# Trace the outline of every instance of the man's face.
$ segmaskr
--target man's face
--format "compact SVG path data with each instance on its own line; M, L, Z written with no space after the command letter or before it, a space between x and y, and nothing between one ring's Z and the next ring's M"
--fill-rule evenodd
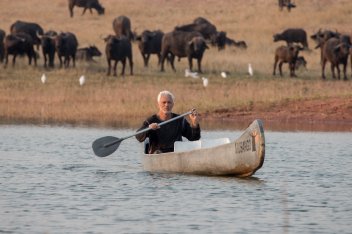
M172 109L174 104L171 97L167 95L163 96L162 95L158 104L159 106L159 110L166 114L169 113L171 113Z

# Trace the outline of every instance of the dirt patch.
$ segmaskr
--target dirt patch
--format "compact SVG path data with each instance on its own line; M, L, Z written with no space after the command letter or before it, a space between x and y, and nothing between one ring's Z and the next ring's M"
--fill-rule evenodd
M347 125L347 130L352 130L352 97L346 98L329 98L322 100L296 100L292 101L288 100L282 103L274 104L269 107L264 107L258 103L248 107L243 108L221 109L216 110L213 112L207 112L201 117L205 120L219 119L223 121L236 121L249 122L255 119L261 119L269 123L295 123L296 125L302 123L306 124L338 125L343 127Z

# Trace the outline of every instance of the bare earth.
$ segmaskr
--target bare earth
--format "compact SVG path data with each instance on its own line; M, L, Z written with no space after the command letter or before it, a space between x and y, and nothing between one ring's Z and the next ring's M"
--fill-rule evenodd
M203 119L211 120L214 119L221 119L226 122L236 121L249 122L255 119L262 119L270 127L276 126L280 123L282 124L289 123L295 125L298 130L308 129L303 126L313 126L313 130L323 130L352 131L352 100L351 96L346 98L329 98L322 100L309 100L289 101L285 103L274 105L269 108L263 108L260 104L255 104L249 108L219 109L213 112L203 114ZM287 128L292 130L292 127Z

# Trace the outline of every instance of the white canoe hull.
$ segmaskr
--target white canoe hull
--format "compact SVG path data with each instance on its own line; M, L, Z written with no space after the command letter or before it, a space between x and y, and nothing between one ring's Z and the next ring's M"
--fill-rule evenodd
M211 148L193 150L185 152L176 152L161 154L145 154L143 157L143 164L144 170L151 172L166 173L179 173L205 175L230 175L244 177L253 175L264 164L265 150L265 142L263 125L261 120L255 120L244 132L238 139L230 143Z

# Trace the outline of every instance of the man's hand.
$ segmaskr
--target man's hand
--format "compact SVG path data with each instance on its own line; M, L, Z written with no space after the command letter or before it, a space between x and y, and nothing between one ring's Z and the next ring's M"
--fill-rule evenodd
M190 113L189 117L191 121L191 126L194 128L198 126L199 122L199 115L196 109L193 109L191 115Z
M153 123L149 125L149 128L153 130L159 129L160 127L157 123Z

